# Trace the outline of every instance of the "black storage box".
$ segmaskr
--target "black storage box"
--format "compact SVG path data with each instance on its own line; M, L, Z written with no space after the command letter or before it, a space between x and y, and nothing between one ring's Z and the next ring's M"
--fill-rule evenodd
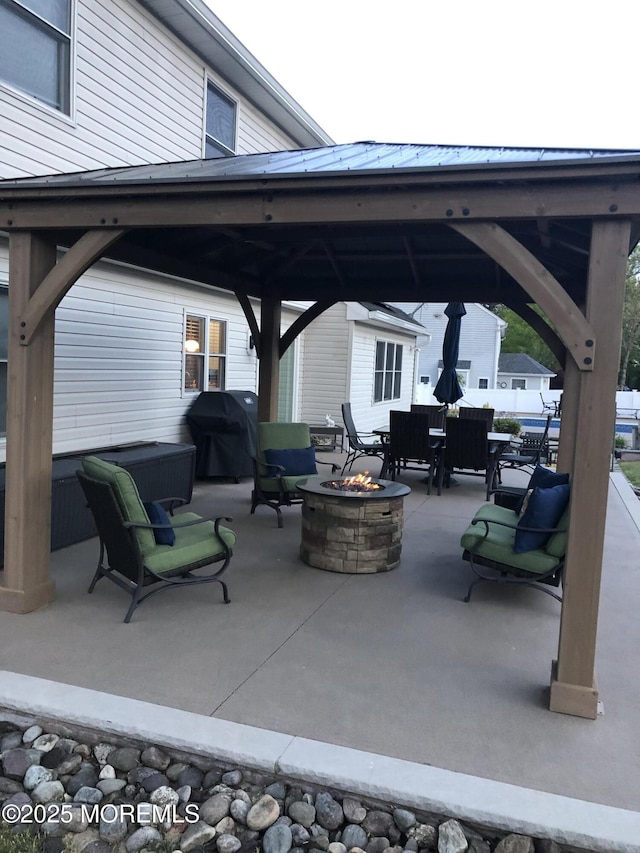
M231 477L238 481L242 476L253 476L253 458L256 452L257 412L258 397L252 391L218 391L214 392L201 392L185 416L196 448L196 476L201 477Z
M51 550L56 550L97 535L93 518L86 504L86 500L75 472L80 468L83 456L92 455L121 466L132 474L143 501L158 500L167 497L179 497L190 503L192 494L195 471L195 449L194 445L161 443L126 445L85 451L78 455L54 457L52 464L52 495ZM0 565L3 565L4 551L5 471L4 463L0 468Z

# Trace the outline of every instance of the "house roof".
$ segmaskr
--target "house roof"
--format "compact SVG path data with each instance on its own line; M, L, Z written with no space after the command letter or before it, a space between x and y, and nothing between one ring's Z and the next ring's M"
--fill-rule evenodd
M498 373L509 374L522 374L548 376L556 376L555 372L551 371L526 353L501 353L499 356Z

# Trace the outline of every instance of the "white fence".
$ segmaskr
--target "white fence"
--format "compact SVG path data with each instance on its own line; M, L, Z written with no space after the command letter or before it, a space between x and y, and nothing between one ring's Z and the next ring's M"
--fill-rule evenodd
M532 391L517 389L464 389L464 396L457 404L461 406L483 407L487 405L500 414L535 415L547 414L553 412L553 408L544 408L543 403L552 405L561 399L562 390ZM616 392L616 419L640 420L640 391L639 390ZM437 404L432 394L434 386L419 384L416 389L415 402L423 404Z

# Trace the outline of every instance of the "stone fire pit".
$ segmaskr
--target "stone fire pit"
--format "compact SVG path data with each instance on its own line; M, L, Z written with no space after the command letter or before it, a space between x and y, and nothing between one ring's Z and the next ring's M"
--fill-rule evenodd
M349 480L301 480L296 487L303 496L300 556L303 561L311 566L331 571L347 573L373 573L391 570L399 564L403 521L403 498L412 491L408 486L388 480L369 480L373 490L364 490L361 483L353 483Z

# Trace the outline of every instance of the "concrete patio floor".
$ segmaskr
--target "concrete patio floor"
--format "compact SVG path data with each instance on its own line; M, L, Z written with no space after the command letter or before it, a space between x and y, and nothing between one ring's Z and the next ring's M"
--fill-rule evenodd
M218 585L160 594L137 610L129 626L122 623L128 600L122 591L102 580L91 597L85 593L97 559L96 539L51 554L58 599L48 607L27 615L0 613L0 668L276 731L381 754L570 797L640 811L640 666L640 579L637 501L620 474L611 477L596 675L605 714L593 722L547 711L550 665L557 652L560 604L536 590L481 584L469 605L462 602L472 572L461 558L459 536L484 498L482 479L460 476L458 486L428 498L419 472L407 472L402 479L413 488L406 502L402 562L396 570L378 575L341 575L310 568L298 559L300 507L284 509L284 529L277 529L274 511L262 506L250 517L250 483L197 482L191 509L204 515L233 515L238 542L228 577L231 604L224 606ZM345 456L326 454L321 459L341 461Z

